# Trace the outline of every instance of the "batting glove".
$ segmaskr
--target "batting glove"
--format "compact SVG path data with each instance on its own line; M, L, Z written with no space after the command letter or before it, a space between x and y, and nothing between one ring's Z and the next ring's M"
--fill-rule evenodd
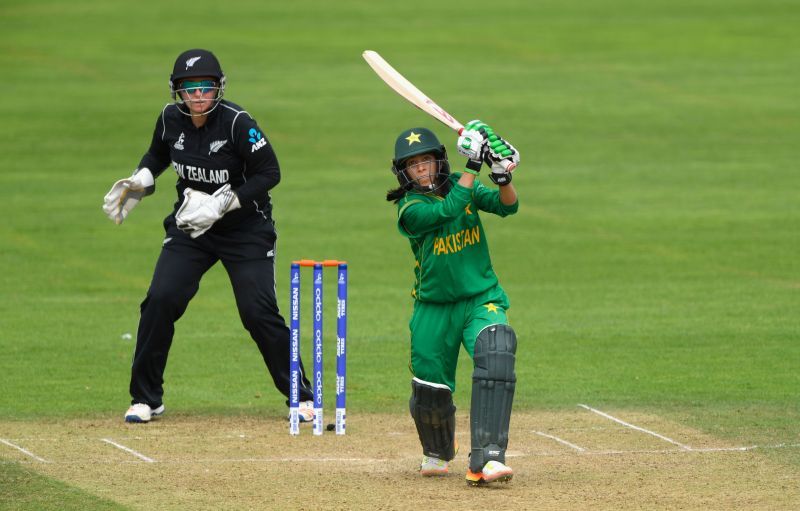
M512 172L507 170L505 166L500 163L503 160L514 164L514 169L520 160L519 152L509 143L498 136L495 141L488 144L488 149L485 156L487 164L491 167L490 179L499 186L503 186L509 184L512 178Z
M487 124L480 120L471 120L464 126L465 130L472 131L479 131L485 136L494 131Z
M487 154L490 159L496 162L505 159L510 159L515 163L519 163L519 154L513 146L509 143L496 135L494 135L488 140L487 149Z
M211 195L188 187L184 192L184 200L177 212L175 217L177 227L195 239L210 229L212 225L228 212L241 207L238 197L227 183Z
M470 160L482 162L483 161L485 140L484 136L479 132L475 130L464 130L459 137L457 143L457 149L459 153Z
M477 131L485 138L485 146L483 156L485 158L487 154L492 156L497 161L511 157L514 152L513 148L496 134L492 128L479 120L473 120L466 124L465 129Z
M481 121L477 120L473 120L466 124L457 143L457 148L459 153L468 158L467 166L467 171L476 175L480 170L486 154L487 149L488 135L492 132L490 127Z
M105 195L102 209L109 219L113 221L118 225L122 223L131 211L141 200L145 196L152 194L155 189L155 183L154 176L148 168L142 168L136 170L130 178L119 180L115 182L109 192Z

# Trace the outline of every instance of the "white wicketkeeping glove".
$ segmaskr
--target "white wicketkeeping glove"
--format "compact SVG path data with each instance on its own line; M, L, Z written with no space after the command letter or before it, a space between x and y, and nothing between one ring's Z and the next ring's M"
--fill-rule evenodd
M188 187L184 192L184 200L177 212L175 217L177 227L188 234L193 238L197 238L204 233L227 212L240 208L239 198L227 183L211 195Z
M153 192L155 183L154 176L148 168L142 168L136 170L130 178L119 180L115 182L109 192L105 195L102 209L108 217L118 225L122 223L130 212L139 202L143 197Z

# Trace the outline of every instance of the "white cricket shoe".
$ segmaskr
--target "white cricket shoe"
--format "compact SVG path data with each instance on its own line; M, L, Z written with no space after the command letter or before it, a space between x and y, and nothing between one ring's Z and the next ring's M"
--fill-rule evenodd
M467 470L466 479L468 485L475 486L480 486L495 482L509 482L513 477L513 470L509 467L497 461L491 460L485 464L481 472L474 473L469 469Z
M154 409L146 404L141 403L137 403L130 406L125 415L125 421L132 423L145 423L150 422L151 418L159 416L163 414L165 410L164 404Z
M448 474L449 470L449 462L441 459L424 455L420 467L420 474L427 477L444 476Z
M299 422L312 422L315 416L314 407L313 401L309 400L300 402L298 410Z

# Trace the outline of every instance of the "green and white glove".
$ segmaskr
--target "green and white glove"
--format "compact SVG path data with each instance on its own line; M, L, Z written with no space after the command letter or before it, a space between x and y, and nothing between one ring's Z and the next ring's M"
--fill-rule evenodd
M489 138L487 145L487 155L492 161L497 162L504 159L510 159L515 163L519 163L519 155L515 148L509 143L493 133Z
M155 189L155 183L154 176L148 168L142 168L136 170L130 178L119 180L115 182L109 192L105 195L102 209L109 219L113 221L118 225L122 223L131 211L140 201L144 197L153 193Z
M491 140L494 133L493 129L481 120L472 120L467 123L464 127L465 130L470 131L476 131L480 133L484 138L487 143Z
M483 155L485 160L487 155L491 156L496 161L509 158L514 154L514 149L498 136L491 127L479 120L474 120L469 122L465 126L465 130L478 131L485 139L486 147Z
M457 144L457 148L459 153L468 159L466 171L476 175L480 170L486 154L488 141L487 136L491 132L491 128L480 120L473 120L466 124L459 137Z
M241 207L238 197L229 184L225 184L211 195L187 187L184 192L184 200L177 212L175 217L177 227L188 234L194 239L203 234L226 213Z
M504 160L513 164L512 170L519 164L520 160L519 152L509 143L498 136L495 141L489 143L486 155L486 160L491 168L490 179L499 186L503 186L509 184L512 178L512 171L506 170L508 166L501 163Z
M457 142L457 149L460 154L470 160L482 162L483 160L485 140L484 136L479 132L475 130L466 130L466 129L461 132Z
M485 137L486 141L483 156L485 162L490 166L492 171L489 177L496 184L503 186L511 183L512 171L520 161L519 152L509 143L494 133L493 129L481 121L477 120L473 120L466 124L465 129L477 130Z

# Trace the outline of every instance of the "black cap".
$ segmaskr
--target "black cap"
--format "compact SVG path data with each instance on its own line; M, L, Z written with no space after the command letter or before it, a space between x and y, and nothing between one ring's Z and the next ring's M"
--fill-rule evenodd
M209 76L214 77L217 81L221 81L224 77L221 67L217 59L213 53L207 50L199 49L192 49L181 53L176 59L170 79L173 84L179 80L184 78Z

